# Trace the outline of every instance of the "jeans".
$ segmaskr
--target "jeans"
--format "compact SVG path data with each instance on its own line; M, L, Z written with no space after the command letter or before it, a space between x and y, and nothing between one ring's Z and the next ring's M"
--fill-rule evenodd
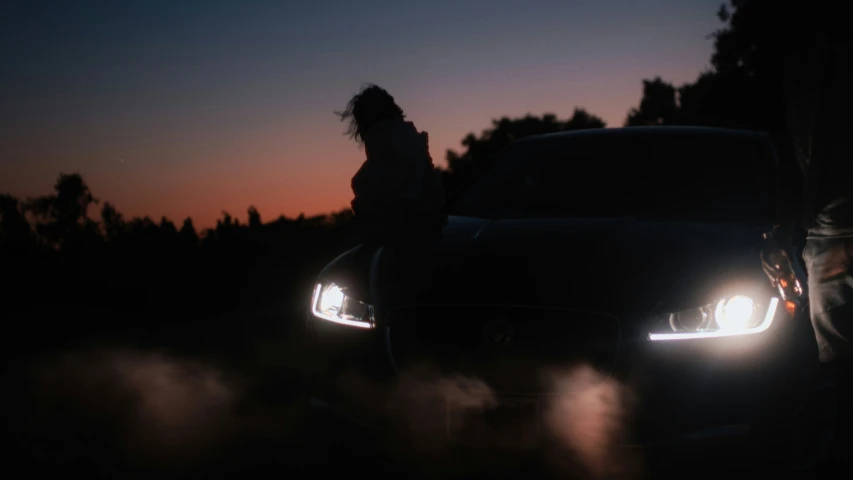
M811 318L816 337L820 362L825 363L840 361L849 362L853 351L851 344L853 337L853 236L846 237L808 237L803 255L809 277L808 281Z
M825 457L828 470L849 465L853 427L853 379L853 359L851 345L853 338L853 236L838 236L832 237L809 236L803 254L809 277L808 281L811 319L816 338L821 366L821 377L834 386L834 406L837 418L830 448Z

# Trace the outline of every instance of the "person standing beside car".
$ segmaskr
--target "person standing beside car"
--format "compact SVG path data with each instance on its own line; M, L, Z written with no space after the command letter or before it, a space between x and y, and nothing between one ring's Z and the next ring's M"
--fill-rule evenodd
M839 8L844 3L819 0L806 6L790 7L781 6L785 20L778 40L784 47L784 99L787 128L795 156L803 171L805 182L797 221L807 233L803 257L807 273L811 321L815 333L822 377L834 383L838 398L838 426L828 459L835 464L849 464L848 458L853 454L851 438L853 427L853 293L853 74L853 43L846 13Z

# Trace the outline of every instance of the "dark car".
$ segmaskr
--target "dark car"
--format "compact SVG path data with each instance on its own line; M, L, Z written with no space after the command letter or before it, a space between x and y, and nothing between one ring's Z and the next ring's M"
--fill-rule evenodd
M709 445L725 445L748 455L778 441L777 454L784 456L816 365L816 348L808 317L801 270L795 260L788 279L770 279L759 260L769 247L764 235L778 223L780 162L767 134L699 127L639 127L576 131L534 137L515 142L451 203L443 233L421 252L420 262L403 259L392 278L375 278L378 263L399 261L357 248L336 257L318 276L307 324L321 369L314 394L315 402L364 425L444 445L470 445L523 450L558 444L592 455L605 444L671 449L695 446L707 457ZM375 309L374 301L382 294L387 308Z

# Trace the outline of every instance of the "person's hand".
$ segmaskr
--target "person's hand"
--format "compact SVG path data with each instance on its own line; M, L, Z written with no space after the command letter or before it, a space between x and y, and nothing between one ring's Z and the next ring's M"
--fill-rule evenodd
M776 263L774 261L773 254L766 252L762 252L761 256L761 260L762 268L765 274L774 288L777 286L779 277L779 270Z
M801 280L798 276L787 249L783 243L774 236L774 232L769 232L764 235L764 241L760 249L760 257L763 271L768 278L773 288L779 288L783 300L793 300L802 296L804 293Z

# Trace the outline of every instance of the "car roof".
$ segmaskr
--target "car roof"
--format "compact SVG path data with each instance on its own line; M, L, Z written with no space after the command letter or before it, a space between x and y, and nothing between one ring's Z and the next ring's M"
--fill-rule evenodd
M524 144L584 138L592 140L597 137L605 137L609 139L616 137L626 138L634 136L663 136L667 137L686 136L732 137L751 138L767 137L766 133L754 131L713 127L683 126L638 126L636 127L596 128L567 131L526 137L515 142L515 144Z

